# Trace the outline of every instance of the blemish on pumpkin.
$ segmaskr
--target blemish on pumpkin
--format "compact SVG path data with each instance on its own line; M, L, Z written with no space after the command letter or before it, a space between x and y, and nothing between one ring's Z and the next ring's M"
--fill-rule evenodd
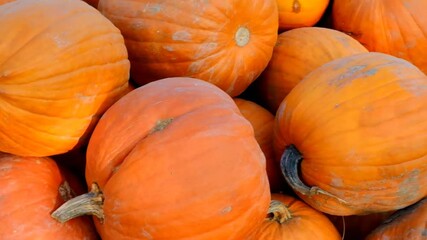
M414 169L414 170L407 174L405 179L399 184L397 194L399 196L399 200L401 200L401 202L405 202L409 200L413 200L414 196L416 196L419 192L419 180L420 170L416 169Z
M159 4L155 4L147 3L144 8L143 11L144 12L146 12L152 14L156 14L162 10L162 6Z
M341 178L333 178L330 184L332 184L330 185L336 187L340 187L344 186L343 182Z
M357 79L369 77L375 75L378 71L379 70L374 68L364 71L363 70L368 66L364 65L355 65L357 66L352 66L347 69L347 71L341 74L337 77L330 80L330 85L337 86L335 87L341 88L351 83L352 83L352 81Z
M72 190L68 182L66 181L65 181L59 186L58 191L61 198L64 202L69 200L76 196L75 192Z
M190 42L191 40L191 34L186 31L178 31L173 34L172 39L175 41Z
M243 26L242 26L238 28L235 34L235 38L234 39L236 43L237 46L242 47L248 44L250 39L250 33L249 29Z
M66 47L70 45L70 42L63 37L61 36L56 35L58 36L53 36L53 40L57 46L57 47L62 48Z
M151 130L149 134L151 134L156 132L161 131L167 127L173 120L173 118L169 118L161 120L160 120L156 122L156 124Z
M232 211L232 207L230 206L228 206L224 208L221 210L221 213L222 215L227 214Z
M418 79L409 79L399 80L398 82L399 86L409 93L415 96L421 96L427 94L427 83L425 80L425 79L420 78Z
M298 0L294 0L293 3L292 8L292 12L297 13L299 13L301 10L301 4Z
M155 239L153 237L147 230L143 229L141 231L141 235L147 239Z
M165 45L167 46L163 46L164 49L170 52L174 51L174 50L173 46Z
M12 168L12 165L8 164L4 164L6 165L0 166L0 174L9 172Z
M113 175L115 173L117 173L121 166L121 164L117 166L115 166L112 170Z

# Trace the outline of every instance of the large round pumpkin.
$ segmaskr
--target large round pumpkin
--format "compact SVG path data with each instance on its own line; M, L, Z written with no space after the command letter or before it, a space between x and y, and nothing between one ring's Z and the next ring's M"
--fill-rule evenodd
M412 204L427 195L427 134L423 134L427 129L427 78L418 68L406 61L386 54L370 52L345 57L325 64L310 73L294 88L281 104L276 115L274 134L274 145L277 156L282 155L281 160L284 176L296 192L308 203L317 209L333 215L350 215L389 211L402 208Z
M289 190L283 178L281 173L279 164L274 159L273 142L274 115L264 108L256 103L252 101L239 98L233 98L236 104L242 114L251 124L254 130L255 137L263 152L266 158L266 166L269 182L271 192L278 192L281 190Z
M49 158L29 157L20 157L13 155L4 153L0 153L0 235L2 240L32 240L36 239L51 240L63 239L68 240L83 239L90 240L94 240L98 239L92 220L86 217L72 220L66 223L61 224L56 221L50 216L51 212L64 202L72 197L74 193L82 194L82 187L81 183L74 179L72 175L64 175L53 160Z
M341 32L331 29L316 27L303 27L284 32L279 35L277 43L274 49L272 58L267 67L261 76L255 83L257 86L259 96L264 104L268 107L270 111L275 113L278 107L287 94L310 72L324 64L335 59L359 53L369 52L358 41Z
M386 220L366 237L366 240L398 240L402 239L415 240L423 240L427 239L427 198L425 198L420 201L404 209L398 211Z
M129 58L131 62L131 76L137 83L142 84L167 77L195 77L213 83L231 95L236 96L243 92L265 67L270 59L277 37L278 17L276 0L254 0L249 3L245 0L196 0L192 1L162 0L101 0L98 7L100 11L112 21L121 31L124 36L129 52Z
M21 155L36 156L46 156L66 152L73 148L87 136L100 114L121 96L128 84L129 64L123 38L117 28L94 8L81 1L71 0L38 0L19 0L0 6L0 114L0 151Z
M329 0L276 0L278 4L279 14L279 30L281 31L303 27L309 27L313 26L320 20L324 13L329 3Z
M341 237L337 230L329 219L322 213L314 209L307 205L302 201L293 197L281 194L271 194L272 201L271 201L267 216L262 225L257 229L255 231L253 238L255 240L283 240L287 239L296 240L306 240L310 239L323 240L341 240Z
M350 35L362 43L365 47L371 51L387 53L407 60L411 62L421 69L425 73L427 73L427 58L424 56L427 51L427 19L425 16L425 9L427 9L427 1L423 0L377 0L363 1L335 0L332 9L333 27Z
M89 143L87 153L86 180L88 184L93 186L89 197L101 200L98 205L91 204L96 210L92 213L101 218L94 221L103 240L118 239L190 239L196 240L227 239L243 239L262 222L270 200L270 196L264 155L257 142L251 125L241 114L230 96L215 86L202 80L187 78L170 78L156 81L138 88L122 98L106 111L96 127ZM73 201L69 201L53 215L59 219L69 210L73 210Z

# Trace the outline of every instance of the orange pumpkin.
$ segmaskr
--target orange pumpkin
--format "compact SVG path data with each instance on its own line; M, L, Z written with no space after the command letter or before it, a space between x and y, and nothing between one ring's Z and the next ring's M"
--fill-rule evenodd
M63 224L56 222L49 214L65 201L72 197L73 193L81 193L82 186L74 179L70 178L65 178L61 171L53 160L49 158L27 157L21 157L4 153L0 153L0 231L1 239L7 240L20 239L18 240L51 239L81 239L94 240L98 239L92 220L86 217L72 220Z
M275 113L278 107L287 94L291 91L294 86L313 70L330 61L343 57L359 53L368 52L358 41L341 32L331 29L315 27L303 27L284 32L279 35L277 43L274 49L272 58L267 67L261 76L255 83L262 102L267 106L270 111Z
M112 21L121 31L124 36L129 52L129 58L131 62L131 75L140 85L166 77L193 77L213 83L232 96L236 96L243 92L259 75L266 66L270 59L277 36L278 17L276 0L253 0L250 4L245 0L213 0L209 1L201 0L190 1L162 0L149 1L145 0L136 1L130 0L101 0L98 7L100 11Z
M266 158L266 166L269 182L271 192L277 192L281 190L288 190L280 170L280 167L274 159L273 144L272 146L273 136L274 115L270 113L270 112L254 102L240 98L233 98L236 104L242 114L251 124L254 129L255 137L263 152Z
M270 206L267 217L261 227L255 230L253 240L283 240L287 239L298 240L314 239L319 240L341 240L341 237L337 230L329 219L322 213L317 211L304 203L304 202L293 197L281 194L272 194Z
M361 1L335 0L333 4L332 13L333 27L338 30L346 33L358 40L370 51L381 52L405 59L411 62L419 68L425 73L427 73L427 59L424 53L427 52L427 21L425 15L425 9L427 9L427 1L421 0L381 0Z
M69 0L58 1L54 0L19 0L0 6L0 87L0 147L0 151L27 156L48 156L66 152L80 144L90 133L98 116L119 98L128 85L129 67L126 48L119 30L96 10L81 1Z
M296 28L305 27L309 27L313 26L320 20L329 4L329 0L276 0L278 4L279 14L279 30L282 31Z
M318 210L334 215L352 215L391 211L411 205L427 195L427 134L421 134L427 130L427 77L417 68L405 60L381 53L370 52L358 54L338 59L325 64L310 73L292 90L279 107L276 117L273 142L277 156L281 156L282 171L287 181L302 199Z
M385 221L383 223L367 236L366 240L398 240L402 239L419 240L423 240L427 239L427 197L418 202L404 209L398 211Z
M94 199L89 205L95 210L91 213L100 218L94 221L103 240L116 239L221 239L244 239L255 228L260 225L270 202L270 196L264 156L255 138L251 124L244 118L230 96L215 86L202 80L187 78L169 78L150 83L136 89L122 98L107 110L97 125L89 143L87 153L86 180L88 185L92 185L92 192L70 201L54 212L53 216L61 221L67 221L69 210L76 210L73 205L84 199Z

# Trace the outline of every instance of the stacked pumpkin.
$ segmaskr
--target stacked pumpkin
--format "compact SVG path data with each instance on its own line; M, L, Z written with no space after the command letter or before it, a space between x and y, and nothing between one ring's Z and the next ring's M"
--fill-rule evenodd
M427 182L427 137L423 133L427 127L427 78L422 60L423 40L415 37L427 30L421 15L415 12L426 4L415 0L390 9L411 23L404 36L371 33L363 20L353 20L360 17L379 27L376 9L384 9L386 0L376 0L371 3L342 0L329 1L277 0L234 1L86 0L8 0L0 2L0 170L1 233L3 239L228 239L232 240L297 239L385 239L400 231L400 236L417 239L425 237ZM371 223L365 228L356 221ZM345 14L355 9L359 9L355 15Z

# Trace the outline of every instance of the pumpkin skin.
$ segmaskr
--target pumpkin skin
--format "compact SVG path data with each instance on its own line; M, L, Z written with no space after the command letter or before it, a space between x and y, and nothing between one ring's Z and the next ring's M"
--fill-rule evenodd
M0 5L0 34L2 38L0 45L0 111L3 115L0 119L0 151L23 156L49 156L66 152L76 147L85 141L99 116L114 102L118 99L127 88L130 66L124 41L118 29L95 9L81 1L67 0L62 1L48 0L33 1L29 0L22 0Z
M265 156L266 160L266 166L269 183L271 192L277 192L281 190L291 190L286 188L286 183L281 174L280 168L274 158L273 143L273 138L274 116L270 112L254 102L240 98L233 98L234 101L239 109L241 113L251 124L254 130L255 137L263 152Z
M420 201L404 209L401 209L391 216L372 232L366 237L366 240L397 240L401 239L422 240L427 238L427 198L425 198Z
M232 96L236 96L243 92L259 75L266 66L270 59L277 36L278 19L277 4L275 0L255 0L248 4L246 0L214 0L210 1L200 0L191 1L161 0L141 0L137 1L125 0L100 0L98 9L120 29L125 39L131 63L131 77L140 85L163 78L172 77L191 77L201 79L214 84Z
M335 0L332 9L333 28L346 33L353 37L362 43L365 47L371 51L386 53L410 61L425 73L427 73L427 60L424 53L427 52L427 39L425 36L427 32L427 22L424 9L427 9L427 1L417 0L375 0L371 1L341 0Z
M329 219L322 213L312 208L299 199L289 196L281 194L272 194L272 202L277 201L282 205L274 211L272 204L268 212L272 212L270 216L267 217L261 227L256 230L254 236L253 240L283 240L287 239L298 240L314 239L323 240L341 240L341 237L337 230ZM289 215L282 216L285 212Z
M276 112L280 104L285 97L292 89L297 84L310 72L324 64L335 59L359 53L369 52L358 41L341 32L331 29L316 27L303 27L291 30L279 34L277 43L274 49L272 58L267 67L259 79L255 82L258 86L261 101L266 105L271 112Z
M138 88L123 97L107 110L95 128L87 149L86 180L89 186L96 182L103 194L103 222L96 218L95 224L103 240L120 239L243 239L262 222L270 200L270 196L264 156L255 138L251 124L242 116L231 97L215 86L202 80L187 78L170 78L156 81Z
M403 208L416 202L427 194L427 135L422 134L427 128L427 77L417 68L409 62L386 54L370 52L344 57L325 64L310 73L294 88L281 104L276 115L273 143L276 157L283 153L281 160L282 171L287 181L301 198L315 208L323 212L340 216L365 214L390 211ZM301 178L296 172L300 162Z
M21 157L4 153L0 153L0 197L1 201L0 208L0 233L2 240L11 240L18 239L22 240L45 239L70 239L68 240L81 239L94 240L98 238L95 228L91 219L86 217L72 220L64 224L60 224L50 217L50 213L65 201L59 193L58 189L63 186L65 179L69 184L73 192L81 193L82 187L80 183L70 178L65 178L61 171L53 160L49 158L27 157Z
M286 30L298 28L303 27L309 27L313 26L320 20L324 13L329 3L329 0L315 0L317 1L309 0L276 0L278 4L279 16L279 31L282 32Z

